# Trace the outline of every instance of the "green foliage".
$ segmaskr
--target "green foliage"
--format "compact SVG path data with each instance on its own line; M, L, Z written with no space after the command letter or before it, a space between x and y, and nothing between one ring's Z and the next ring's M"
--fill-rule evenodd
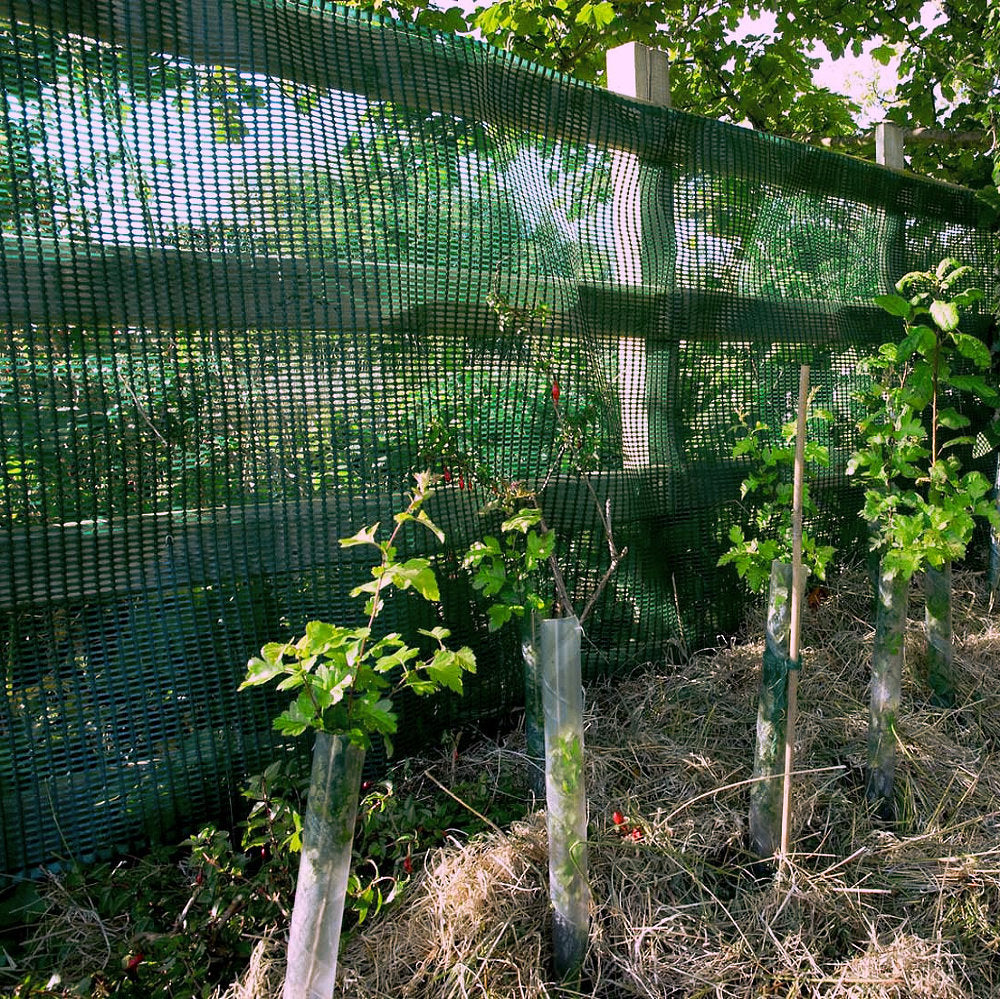
M475 672L475 655L467 646L454 651L445 644L451 633L446 628L419 629L431 651L424 652L394 632L375 636L374 627L391 592L413 590L426 601L439 601L438 583L429 559L420 557L399 561L396 541L405 524L418 524L442 540L443 534L422 509L435 479L427 472L415 475L415 487L407 508L394 516L394 526L387 539L380 541L378 523L340 541L343 547L370 546L378 553L379 561L371 570L372 579L350 591L353 597L365 596L366 626L350 627L315 621L308 624L304 635L294 642L266 644L258 657L250 658L242 689L276 682L278 691L298 691L288 708L275 719L276 730L295 737L311 729L342 735L363 749L369 749L373 737L381 737L391 754L391 737L397 729L397 716L393 710L392 695L405 687L419 695L431 694L444 687L461 694L464 673Z
M733 458L748 458L752 470L741 485L741 499L751 501L743 524L733 524L729 533L731 547L718 561L719 566L733 564L752 592L762 592L768 584L773 559L790 563L792 554L792 508L796 423L792 421L782 425L779 441L775 444L772 429L759 421L751 428L743 416L741 421L746 433L734 446ZM810 480L818 470L829 467L829 449L825 446L807 438L804 446L805 476L803 483L803 521L816 517L818 509L811 495ZM819 544L811 532L804 527L802 534L802 559L807 571L822 580L835 549L831 546ZM832 422L833 416L829 411L813 407L809 412L807 426Z
M0 991L4 996L117 997L124 999L190 999L216 995L244 973L254 947L264 934L283 932L290 915L308 779L299 760L287 758L250 777L243 793L250 810L234 833L213 824L203 826L177 847L158 847L142 857L71 867L66 872L24 884L0 903L0 945L9 959L0 970ZM460 760L456 735L449 758L454 774L447 795L429 775L445 763L425 769L411 758L400 762L380 780L363 785L355 833L344 928L348 933L397 899L419 869L427 852L458 836L469 837L489 828L485 815L500 825L524 816L524 792L511 772L494 773Z
M896 59L896 92L882 98L888 119L910 129L917 126L983 131L981 144L921 143L906 151L915 171L976 188L987 188L998 149L995 140L995 106L1000 87L1000 9L982 0L949 0L930 23L922 16L923 0L862 0L853 4L783 0L762 10L757 4L682 5L660 0L638 5L628 0L560 0L541 7L532 0L488 1L467 12L455 6L440 12L427 0L354 0L354 4L448 31L475 31L489 43L582 80L602 82L606 50L632 41L660 48L670 56L673 107L709 117L752 124L755 128L787 136L827 137L857 133L860 108L854 97L814 82L813 73L824 61L819 53L825 49L833 60L861 55L867 45L874 61L886 66ZM874 159L874 142L869 138L861 151Z
M865 366L874 381L861 398L867 412L858 425L864 442L851 457L847 470L865 489L864 518L877 527L871 546L880 553L885 571L908 577L927 566L938 568L963 556L978 517L998 527L1000 519L989 497L990 483L979 471L963 472L958 450L974 443L963 431L971 422L959 407L965 397L996 407L999 397L984 375L990 364L990 351L980 340L959 331L960 311L983 298L980 290L970 286L971 270L948 257L932 270L907 274L897 284L897 293L875 299L887 313L904 320L904 336L900 343L885 343Z
M426 854L455 836L469 837L488 830L491 822L501 826L524 815L524 790L502 774L500 779L485 770L460 774L450 781L447 795L410 759L400 761L383 779L363 785L353 846L352 871L348 885L345 932L349 932L396 899L419 869Z
M555 737L551 763L551 771L552 779L563 796L574 796L580 792L584 775L584 754L583 747L579 734L570 729L558 733Z
M467 549L462 563L472 573L472 586L490 601L487 611L490 631L498 630L509 621L535 611L550 615L557 606L563 614L575 614L559 562L554 532L546 525L542 503L543 492L554 474L568 472L575 474L596 505L612 564L596 584L579 616L583 621L626 551L616 549L609 508L600 504L588 477L601 466L599 419L601 401L597 393L585 394L582 380L569 379L571 403L566 402L567 385L554 358L540 350L533 355L530 363L546 398L545 409L554 415L553 442L541 452L548 457L548 468L540 483L531 486L495 472L490 460L470 461L469 470L494 498L480 510L481 516L502 515L497 534L486 534ZM533 322L546 314L544 307L528 316L495 296L491 303L499 318L500 327L512 330L523 343L529 341Z
M464 556L463 565L472 571L472 586L491 602L488 609L490 631L496 631L513 618L520 618L532 611L545 612L550 605L551 582L545 571L547 561L555 556L555 534L543 525L542 512L535 497L515 488L508 490L503 500L513 512L501 524L499 537L488 535L472 544Z
M260 933L287 921L294 885L293 856L301 829L300 813L305 782L291 762L277 762L252 778L242 795L252 804L237 845L229 832L208 824L182 843L180 850L160 847L142 857L89 865L77 865L41 881L28 908L20 908L22 941L4 940L5 948L15 948L22 973L13 995L120 997L127 999L188 999L212 995L218 983L229 983L242 973Z

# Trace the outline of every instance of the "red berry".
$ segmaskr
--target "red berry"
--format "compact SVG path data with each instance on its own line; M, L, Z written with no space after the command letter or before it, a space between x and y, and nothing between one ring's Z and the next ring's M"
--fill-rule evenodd
M465 482L463 476L460 475L459 478L459 482L458 482L460 490L464 490L465 486Z
M443 478L445 483L450 483L452 479L452 474L449 468L445 468L443 471Z
M619 811L615 811L612 816L612 820L616 826L620 826L624 824L625 820L623 814Z
M144 959L144 954L141 952L136 952L128 961L125 968L126 972L134 972L135 970Z
M403 867L404 871L408 874L412 874L413 870L413 866L411 858L408 854L403 861Z
M633 827L630 834L633 841L639 841L642 837L642 830L638 827Z
M560 396L560 387L558 382L555 378L552 383L551 391L553 402L558 403Z

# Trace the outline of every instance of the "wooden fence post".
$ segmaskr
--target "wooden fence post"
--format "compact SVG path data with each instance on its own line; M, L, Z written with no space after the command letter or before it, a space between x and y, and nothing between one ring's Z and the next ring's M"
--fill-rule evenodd
M895 283L902 276L905 257L905 220L897 213L887 214L885 221L885 240L879 262L881 293L895 292ZM903 131L893 123L882 121L875 125L876 162L885 168L901 171L905 168ZM876 614L879 607L881 570L878 553L869 551L867 560L869 579L872 590L872 606ZM879 529L877 524L869 522L868 527L870 537Z
M951 562L938 569L928 566L925 571L925 628L927 644L927 682L930 689L932 703L945 707L953 706L955 698L953 669L952 615L951 602ZM894 170L904 170L904 133L900 128L887 122L876 124L876 159L879 164ZM905 270L905 221L900 217L894 215L887 240L886 268L895 267L894 275L889 275L890 288Z
M674 226L672 178L643 168L636 154L616 150L612 155L611 171L613 195L612 214L615 237L615 259L616 281L628 285L648 285L672 274L676 253ZM623 439L623 463L626 468L647 467L650 463L650 436L648 400L648 352L645 336L622 336L618 340L618 369L617 376ZM636 43L628 43L607 51L607 89L619 94L665 107L670 107L669 62L664 52ZM666 358L669 369L673 371L676 351L673 346L674 355Z

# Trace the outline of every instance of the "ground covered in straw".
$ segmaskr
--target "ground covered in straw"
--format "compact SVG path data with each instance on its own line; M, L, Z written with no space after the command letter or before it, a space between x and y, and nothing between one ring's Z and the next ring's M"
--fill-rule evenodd
M960 704L951 710L930 707L920 682L923 648L919 587L913 588L903 709L899 722L898 819L892 826L872 817L864 802L863 779L867 717L866 690L872 635L866 584L860 575L832 583L828 597L806 613L793 805L794 863L780 878L755 869L746 851L748 798L762 643L753 641L698 656L683 667L649 671L590 691L586 730L591 840L589 854L594 903L583 995L606 997L825 997L829 999L987 999L1000 996L1000 633L988 617L976 577L956 576L955 631ZM367 999L571 996L550 981L545 817L540 811L508 828L429 853L405 900L350 939L341 955L341 994ZM519 760L514 738L471 751L461 765L501 772ZM623 836L612 815L618 810L641 835Z
M583 988L574 992L551 981L545 813L530 809L522 820L471 837L455 824L444 846L411 857L415 873L397 900L352 930L341 949L339 995L368 999L531 999L580 995L614 999L812 999L1000 999L1000 629L989 616L978 577L956 574L955 625L959 704L952 710L930 707L919 677L924 661L919 586L912 591L904 706L899 718L898 821L889 825L870 814L863 792L869 662L873 635L867 583L859 574L832 581L825 598L805 612L793 813L794 857L779 877L747 853L747 818L762 644L754 623L745 642L695 656L681 667L652 667L589 689L586 728L590 822L589 857L594 906ZM14 995L80 995L68 983L97 980L117 937L135 953L134 926L96 920L93 899L70 894L71 881L52 877L42 885L46 906L24 953L60 954L62 989L15 990ZM516 732L500 740L459 741L436 761L408 762L407 795L440 796L464 787L487 787L476 799L481 819L521 813L519 783L528 784L521 735ZM216 999L276 999L281 995L289 897L275 907L284 917L248 923L245 942L255 941L252 962L228 989L207 976L214 954L156 995L191 996L191 981ZM141 976L112 994L146 999ZM172 923L182 927L195 894L188 903ZM33 980L45 982L56 968L47 965Z

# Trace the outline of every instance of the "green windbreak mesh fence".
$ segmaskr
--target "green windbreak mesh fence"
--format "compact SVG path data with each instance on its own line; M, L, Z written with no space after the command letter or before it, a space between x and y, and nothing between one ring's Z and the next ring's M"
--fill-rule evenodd
M729 457L741 416L777 426L790 416L803 360L838 421L825 433L836 460L819 487L823 532L847 543L857 534L857 500L843 479L861 354L897 331L869 302L905 271L953 254L991 274L993 247L970 195L744 130L636 103L541 71L468 40L438 37L317 3L270 0L0 0L0 228L0 423L4 450L0 496L0 622L5 688L0 722L1 866L16 872L68 854L82 859L190 829L193 820L225 812L244 775L274 756L273 702L236 690L247 658L265 641L292 636L308 619L358 620L347 590L367 575L365 562L345 557L336 540L396 510L412 469L428 465L452 474L432 503L449 536L441 557L444 622L480 652L480 672L463 700L405 703L400 752L418 746L444 724L506 714L520 699L516 635L490 636L455 555L478 533L484 471L547 485L542 499L559 540L572 596L581 603L610 560L592 496L560 460L551 386L599 465L591 484L630 553L604 593L588 630L590 671L608 670L712 641L738 624L743 600L734 575L716 569L746 470ZM399 629L433 622L435 612L396 600L388 611ZM969 330L987 335L984 315Z

